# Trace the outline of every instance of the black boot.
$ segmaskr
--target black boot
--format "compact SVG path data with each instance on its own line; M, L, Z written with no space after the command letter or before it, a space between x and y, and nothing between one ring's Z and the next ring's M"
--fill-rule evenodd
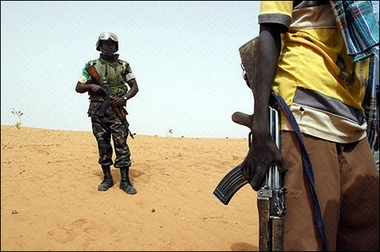
M114 185L111 172L110 170L110 166L102 166L102 168L104 175L104 179L100 185L99 183L98 190L99 191L105 191L112 187Z
M129 167L121 167L120 170L121 176L120 189L124 191L128 194L136 194L137 192L136 190L131 183L129 179Z

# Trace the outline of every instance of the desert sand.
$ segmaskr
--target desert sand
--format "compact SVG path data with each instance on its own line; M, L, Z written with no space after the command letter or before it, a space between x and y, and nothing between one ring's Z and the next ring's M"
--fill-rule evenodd
M75 251L140 251L144 250L157 251L254 251L258 250L258 219L256 201L257 194L248 184L241 188L227 205L222 204L213 194L214 189L227 172L244 160L247 150L247 139L188 138L184 137L135 135L135 139L128 139L132 154L131 179L138 193L134 195L129 195L119 189L120 176L118 169L112 168L115 185L106 192L97 191L97 186L102 180L102 171L97 162L97 149L95 140L91 132L65 131L1 125L1 250Z

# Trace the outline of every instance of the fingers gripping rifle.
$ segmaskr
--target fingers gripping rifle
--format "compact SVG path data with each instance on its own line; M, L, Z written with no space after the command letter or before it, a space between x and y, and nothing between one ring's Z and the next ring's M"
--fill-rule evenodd
M286 189L281 187L281 178L276 166L271 165L268 171L261 187L257 193L257 197L259 217L259 251L283 251L283 237L284 233L283 224L283 217L286 212L285 197ZM227 205L238 190L249 182L244 177L240 164L225 175L214 190L214 194L223 204ZM279 133L279 118L278 111L269 106L271 135L278 147L280 138ZM234 122L241 124L246 125L244 121L248 121L250 116L240 112L235 112L232 117Z
M283 218L286 212L285 197L286 189L281 187L281 176L276 166L271 165L261 186L257 193L257 197L259 217L259 251L283 251L283 239L284 235ZM249 182L244 177L240 164L225 175L214 190L214 194L223 204L227 205L236 192ZM253 39L244 45L239 50L242 61L242 65L253 68L257 43L257 39ZM269 107L270 133L278 148L280 148L279 112L271 106ZM251 128L252 116L240 112L236 112L231 116L234 122ZM246 73L244 77L248 85L252 83L253 69L245 69ZM251 144L251 133L249 136L249 144Z
M106 110L111 105L119 118L126 127L129 135L130 135L133 140L135 138L129 128L129 124L126 118L126 114L125 110L120 107L114 106L112 106L112 103L110 96L112 93L108 85L104 85L104 84L99 75L94 65L89 65L86 69L89 74L90 74L91 78L95 81L97 85L101 86L106 95L106 99L102 106L101 110Z

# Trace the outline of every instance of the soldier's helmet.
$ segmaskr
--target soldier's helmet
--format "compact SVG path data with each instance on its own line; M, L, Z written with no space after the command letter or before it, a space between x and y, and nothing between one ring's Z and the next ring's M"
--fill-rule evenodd
M99 35L98 40L96 44L96 50L98 51L102 51L101 48L101 42L104 41L111 40L109 41L114 41L116 43L115 52L117 52L119 48L119 44L117 35L111 32L104 32Z

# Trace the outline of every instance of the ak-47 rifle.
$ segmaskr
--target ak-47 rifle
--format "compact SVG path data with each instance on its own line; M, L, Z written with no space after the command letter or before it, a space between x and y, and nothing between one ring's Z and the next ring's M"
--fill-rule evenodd
M105 94L106 99L102 105L101 111L105 111L110 105L113 108L117 115L126 127L131 138L134 139L134 137L132 133L129 128L129 124L126 118L127 114L125 110L120 107L114 106L112 106L112 103L110 96L112 95L112 93L108 85L105 85L105 84L100 77L94 65L91 65L86 68L87 71L90 75L97 85L101 86L103 91Z
M271 165L268 171L261 187L257 193L257 197L259 216L259 251L283 251L283 240L284 236L283 217L286 212L285 197L286 189L281 187L281 176L276 166ZM236 192L249 182L244 178L240 164L225 175L214 190L214 194L223 204L227 205ZM239 49L243 67L246 72L245 77L247 84L252 83L254 60L256 55L257 39L253 39ZM270 134L280 149L279 113L274 107L269 106ZM252 116L241 112L236 112L231 116L234 122L251 128ZM249 146L251 143L251 132L249 135Z

